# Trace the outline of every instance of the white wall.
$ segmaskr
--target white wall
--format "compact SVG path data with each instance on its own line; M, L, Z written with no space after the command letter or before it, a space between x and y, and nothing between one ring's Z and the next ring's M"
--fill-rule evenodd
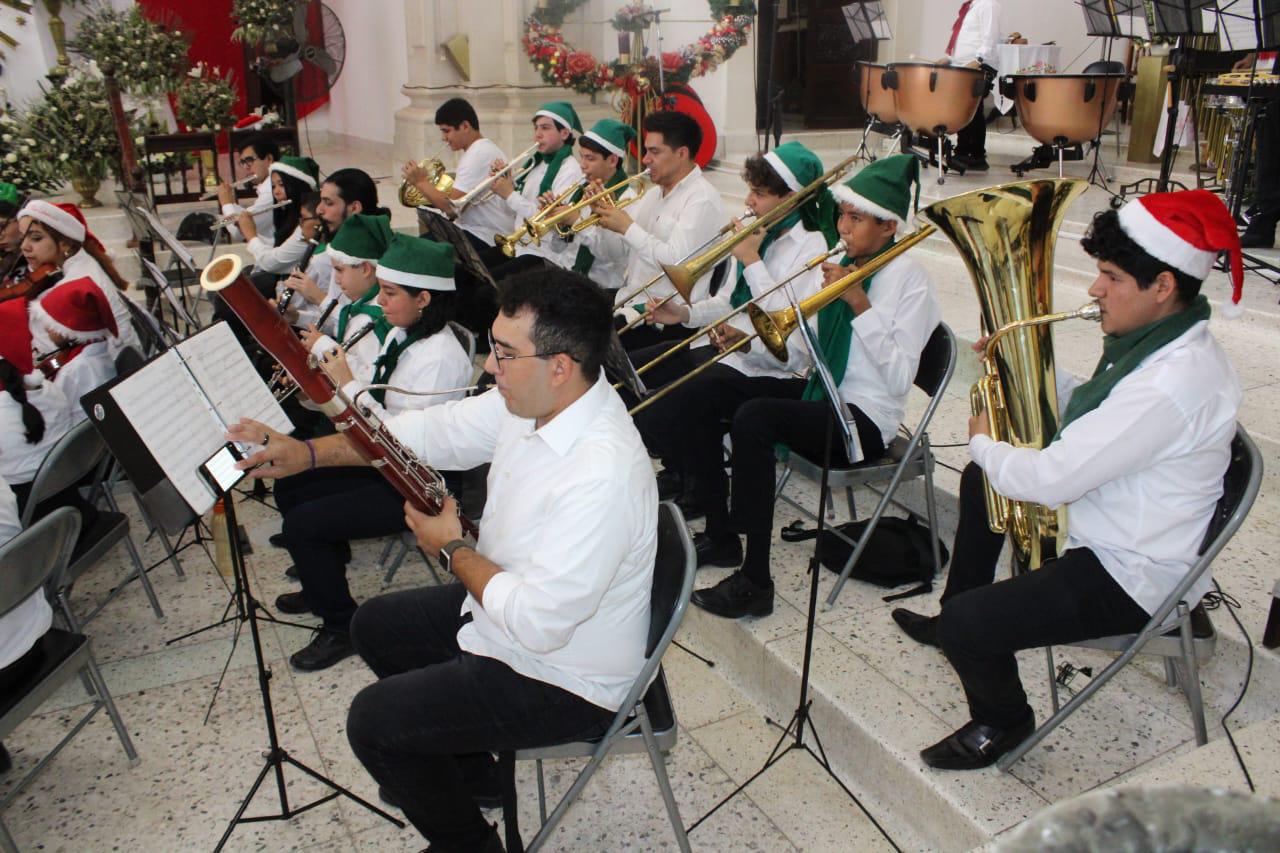
M385 0L324 0L342 21L346 39L346 57L344 67L336 85L330 94L330 104L307 119L313 133L327 128L331 132L389 144L393 143L396 111L409 103L399 91L408 78L404 7L402 3Z
M7 6L0 6L0 27L20 43L16 48L4 47L3 73L0 77L0 86L6 91L0 101L6 99L20 109L40 97L40 84L45 83L44 76L56 63L56 53L48 25L49 16L42 1L34 0L32 14L22 15ZM74 36L76 23L85 13L83 9L64 8L60 16L65 23L68 40ZM110 5L119 8L127 8L133 4L131 0L110 0ZM17 21L19 17L27 19L25 26L18 26ZM72 63L76 62L76 56L71 54Z

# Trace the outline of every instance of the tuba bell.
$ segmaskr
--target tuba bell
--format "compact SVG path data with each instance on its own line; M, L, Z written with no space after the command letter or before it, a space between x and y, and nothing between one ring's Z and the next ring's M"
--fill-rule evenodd
M1057 179L1020 182L978 190L938 201L921 211L957 248L972 278L980 305L983 327L990 336L983 356L983 374L970 393L974 413L986 409L993 437L1019 447L1042 449L1052 441L1058 431L1059 411L1050 323L1072 318L1099 319L1097 305L1091 303L1076 311L1052 313L1052 274L1055 245L1068 205L1088 187L1085 181ZM1013 544L1015 558L1024 568L1038 568L1049 554L1044 545L1066 530L1064 511L1028 502L1010 500L992 490L984 475L984 488L990 528L995 533L1007 533Z
M429 158L419 161L418 166L426 171L429 179L437 191L446 194L451 190L454 182L453 176L447 173L444 163L438 158ZM415 186L405 179L400 185L398 193L398 199L401 205L408 207L416 207L431 204L425 195Z

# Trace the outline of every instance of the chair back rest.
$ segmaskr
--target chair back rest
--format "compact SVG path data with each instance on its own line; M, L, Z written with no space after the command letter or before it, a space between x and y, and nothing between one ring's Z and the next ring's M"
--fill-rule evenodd
M140 368L145 364L145 358L137 349L131 346L126 346L116 355L115 364L117 376L122 378L131 374Z
M466 353L469 361L474 361L477 346L475 335L468 329L457 322L452 320L447 323L450 329Z
M664 651L682 618L692 592L692 585L696 569L696 554L681 512L673 502L667 501L659 504L657 547L651 592L650 621L645 652L647 657L653 657L660 647Z
M1231 444L1231 458L1223 479L1223 493L1216 505L1198 553L1202 557L1210 553L1216 555L1243 521L1249 510L1259 489L1263 465L1259 451L1242 426L1238 426Z
M922 351L914 384L931 397L936 397L944 390L954 370L956 358L956 344L954 335L946 323L940 323L934 330Z
M92 474L107 452L106 446L94 428L91 420L86 419L75 426L51 448L38 470L22 513L21 523L25 527L30 524L37 505L46 499L59 493Z
M0 546L0 619L40 589L55 575L65 568L79 533L81 522L79 512L69 507L60 507L25 529Z

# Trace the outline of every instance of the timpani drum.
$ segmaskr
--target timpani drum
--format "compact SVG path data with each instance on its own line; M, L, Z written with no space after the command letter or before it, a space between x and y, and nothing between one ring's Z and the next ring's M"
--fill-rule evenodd
M890 63L884 76L884 84L892 91L898 120L914 131L935 136L940 136L957 132L969 123L977 113L986 88L986 78L982 69L921 62Z
M1032 74L1008 76L1018 115L1029 135L1042 144L1060 147L1076 145L1096 140L1113 119L1118 103L1118 90L1126 78L1124 74Z
M884 76L888 66L864 61L858 61L859 79L859 94L861 105L868 114L877 121L886 125L897 124L898 116L894 101L894 92L884 84Z

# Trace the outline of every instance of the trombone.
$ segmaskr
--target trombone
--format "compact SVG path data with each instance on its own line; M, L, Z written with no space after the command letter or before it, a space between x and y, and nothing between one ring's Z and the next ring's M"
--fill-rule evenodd
M516 164L529 160L523 167L513 173L512 178L516 180L525 175L537 165L537 160L533 156L537 148L536 142L518 155L505 166L492 174L486 179L464 195L452 201L454 211L451 219L459 216L472 204L486 200L491 193L490 187L497 178L513 168Z
M286 200L265 205L247 208L242 211L222 217L214 221L209 227L211 232L226 227L235 223L239 218L242 213L247 213L253 216L265 212L284 207L291 204L293 200L287 199Z
M667 385L628 411L633 416L673 390L758 338L772 355L785 364L788 355L786 339L800 324L839 298L851 287L874 275L889 263L937 230L935 226L927 223L884 252L799 303L797 311L795 306L772 312L765 311L752 301L745 304L755 332L736 342L712 359Z
M506 257L515 257L517 247L522 245L539 244L548 229L539 230L543 219L576 192L588 186L588 179L584 178L566 189L541 208L509 235L499 234L495 236L495 245L502 250Z

